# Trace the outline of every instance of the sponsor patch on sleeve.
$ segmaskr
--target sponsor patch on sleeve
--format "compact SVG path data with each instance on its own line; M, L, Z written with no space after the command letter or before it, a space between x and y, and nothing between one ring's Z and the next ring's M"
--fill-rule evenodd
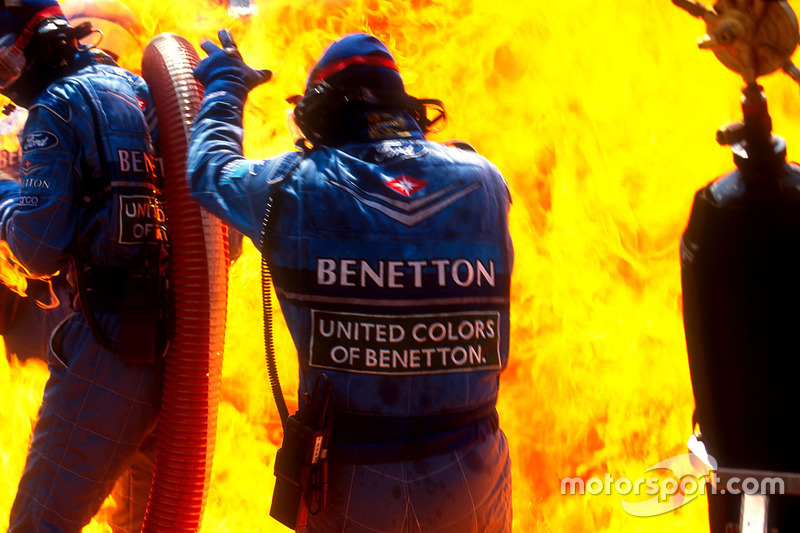
M38 206L40 200L38 196L34 195L22 195L19 199L19 207L34 207Z
M312 310L312 330L309 363L311 367L362 373L402 375L481 371L501 368L499 348L500 314L493 311L414 315L366 315Z
M43 131L37 131L26 135L21 144L22 153L28 153L33 151L50 149L58 145L59 143L57 136L51 132Z

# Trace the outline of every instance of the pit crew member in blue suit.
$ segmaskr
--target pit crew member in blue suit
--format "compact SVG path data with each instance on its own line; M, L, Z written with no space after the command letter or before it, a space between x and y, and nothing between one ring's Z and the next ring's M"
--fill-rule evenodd
M142 79L120 68L99 49L77 45L90 28L70 26L56 0L5 1L0 9L0 91L29 112L21 139L20 183L0 182L0 235L17 258L33 275L44 276L67 270L73 285L75 312L52 335L49 357L50 373L21 481L10 513L9 532L77 532L88 524L156 425L160 401L162 374L161 356L166 346L166 281L167 239L155 163L157 129L147 86ZM114 524L114 531L140 531L141 523ZM137 499L144 506L146 493Z
M514 254L507 221L511 195L499 169L472 150L427 141L425 133L431 126L425 103L408 95L392 54L378 38L362 33L347 35L330 45L311 72L305 92L295 108L295 120L306 137L302 153L292 152L261 160L243 157L243 109L249 90L270 78L267 71L253 70L243 62L229 33L220 32L221 48L207 40L202 46L209 55L194 72L206 91L192 130L189 154L190 186L197 201L260 246L266 206L272 205L267 225L270 265L280 305L298 351L301 403L322 373L332 382L333 427L329 453L329 489L325 509L309 517L307 532L506 532L512 529L510 456L496 408L500 374L508 362L510 281Z

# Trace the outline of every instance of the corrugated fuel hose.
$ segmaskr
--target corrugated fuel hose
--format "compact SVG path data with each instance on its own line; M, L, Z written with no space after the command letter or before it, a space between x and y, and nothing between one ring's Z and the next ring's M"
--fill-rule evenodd
M156 36L146 47L143 58L143 76L150 87L158 116L165 181L165 194L172 251L171 268L175 310L173 333L165 364L165 373L155 470L143 528L143 532L194 532L199 529L206 501L215 445L227 306L227 281L228 277L227 230L223 223L200 208L190 195L186 175L189 129L200 107L203 91L191 74L199 59L194 47L181 36L166 33Z

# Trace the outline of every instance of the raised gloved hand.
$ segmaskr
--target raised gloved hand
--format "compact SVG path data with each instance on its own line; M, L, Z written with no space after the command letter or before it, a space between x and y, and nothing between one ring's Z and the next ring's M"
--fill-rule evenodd
M198 82L203 85L207 94L214 92L221 91L230 93L243 101L251 89L270 80L273 72L265 69L259 70L251 68L244 62L231 33L227 30L219 30L218 35L222 49L208 39L201 43L201 47L208 55L207 59L202 60L193 73Z

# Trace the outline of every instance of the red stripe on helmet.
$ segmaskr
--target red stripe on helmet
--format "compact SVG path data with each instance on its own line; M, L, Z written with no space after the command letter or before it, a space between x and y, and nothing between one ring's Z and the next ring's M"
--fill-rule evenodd
M389 68L398 71L397 66L393 60L378 56L353 56L331 64L319 70L310 81L311 84L316 84L327 79L331 76L340 72L351 66L377 66Z
M16 40L14 45L20 50L24 50L29 43L37 26L44 20L50 18L58 16L66 18L60 6L56 5L45 9L35 14L26 25Z

